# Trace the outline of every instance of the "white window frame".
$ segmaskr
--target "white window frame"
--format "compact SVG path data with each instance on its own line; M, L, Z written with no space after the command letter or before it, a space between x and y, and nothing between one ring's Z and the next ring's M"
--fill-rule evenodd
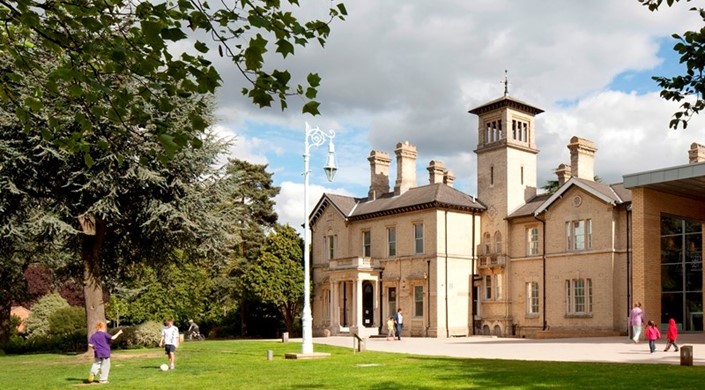
M326 250L327 260L333 260L335 257L335 235L327 235L329 236L325 236Z
M414 254L424 254L424 223L414 223Z
M535 226L527 229L527 256L535 256L539 255L539 236L538 227Z
M580 251L592 249L592 223L591 219L582 219L578 220L566 221L566 247L568 251Z
M502 291L501 287L502 281L502 275L500 274L495 274L494 277L494 284L495 292L494 299L499 301L502 297Z
M415 285L414 288L414 317L423 317L424 313L424 292L423 285Z
M396 234L396 228L394 227L388 227L387 230L387 240L388 246L387 245L388 254L387 252L388 257L394 257L397 255Z
M593 299L592 294L593 292L592 279L588 278L567 279L565 284L566 290L566 315L591 315L593 307Z
M491 300L492 298L492 276L490 275L486 275L485 278L485 299L487 300Z
M526 285L526 314L533 315L538 314L540 309L539 304L539 291L538 282L528 282Z
M363 230L362 233L362 256L365 257L371 257L371 231L369 230Z

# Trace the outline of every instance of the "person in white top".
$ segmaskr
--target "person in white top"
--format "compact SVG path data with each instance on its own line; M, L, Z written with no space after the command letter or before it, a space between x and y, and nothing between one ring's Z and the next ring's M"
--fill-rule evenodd
M395 313L394 317L394 321L396 325L396 332L397 340L401 340L401 335L403 328L403 320L402 309L398 307L397 313Z
M169 360L169 368L173 370L175 367L174 363L175 359L175 351L178 345L179 341L179 331L177 327L173 325L173 319L168 318L164 321L166 326L162 329L160 342L159 345L160 347L164 346L166 354Z

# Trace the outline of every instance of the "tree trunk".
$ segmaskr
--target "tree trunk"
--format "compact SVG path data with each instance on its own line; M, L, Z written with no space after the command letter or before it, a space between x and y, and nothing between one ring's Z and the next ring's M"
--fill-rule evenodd
M279 308L284 317L285 325L290 335L293 336L294 334L295 309L296 305L286 304Z
M248 332L247 325L247 301L244 295L244 293L240 301L240 314L241 328L241 332L240 336L242 337L246 337Z
M11 312L12 304L10 300L0 302L0 345L5 344L9 339L12 332L11 325Z
M89 338L95 331L97 322L105 321L105 306L103 293L101 276L102 262L102 250L106 235L105 222L101 219L96 219L94 223L94 229L84 227L84 234L82 240L83 283L85 302L85 306L87 325L87 337Z

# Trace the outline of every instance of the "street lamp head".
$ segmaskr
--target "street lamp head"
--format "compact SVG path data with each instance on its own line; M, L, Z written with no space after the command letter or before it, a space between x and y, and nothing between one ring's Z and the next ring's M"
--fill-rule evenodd
M337 167L335 161L335 153L333 141L332 136L329 140L329 147L327 163L324 167L324 171L329 182L332 182L334 178L337 171Z

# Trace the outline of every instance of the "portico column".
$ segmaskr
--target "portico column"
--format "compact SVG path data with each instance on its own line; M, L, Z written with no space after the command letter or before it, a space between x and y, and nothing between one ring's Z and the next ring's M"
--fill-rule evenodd
M363 326L363 314L362 301L363 303L362 294L362 279L356 279L355 282L355 307L354 305L355 311L355 323L359 331Z
M329 311L330 327L332 328L339 329L335 326L339 324L338 323L337 314L336 316L338 304L337 299L338 294L337 291L338 285L337 287L337 282L331 279L329 282L331 294L330 299Z

